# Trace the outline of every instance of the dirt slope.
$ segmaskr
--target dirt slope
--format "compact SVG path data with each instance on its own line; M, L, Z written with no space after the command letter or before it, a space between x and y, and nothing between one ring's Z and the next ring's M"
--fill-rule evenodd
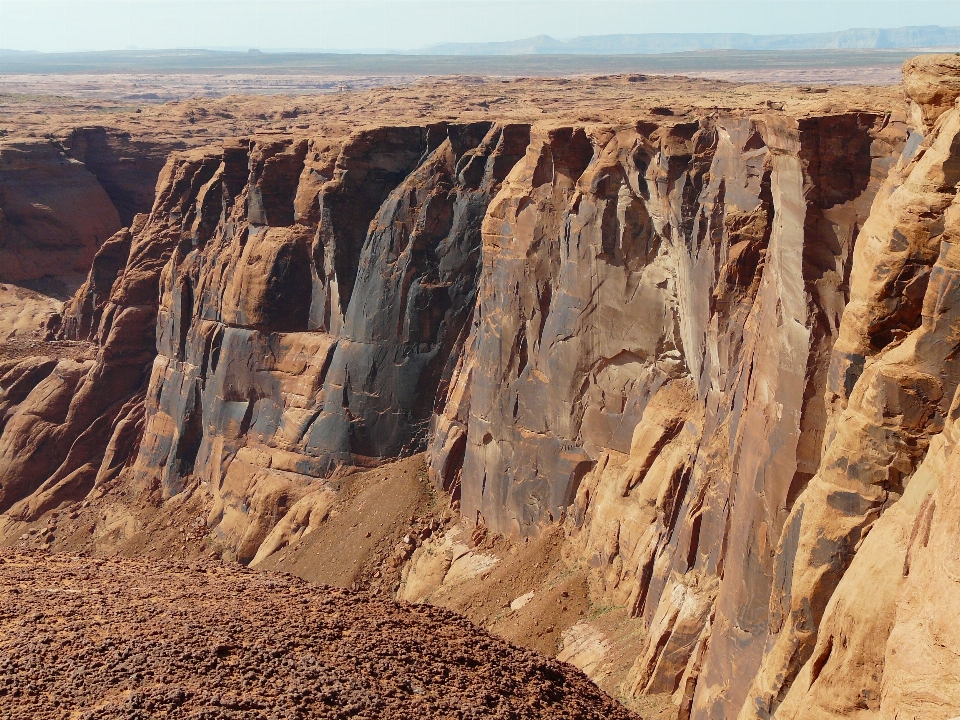
M337 482L339 489L331 505L303 526L281 524L266 542L281 549L254 563L259 569L285 571L309 581L344 587L354 587L393 594L399 584L400 566L413 550L415 545L452 521L446 501L428 481L423 453L370 470L353 474ZM318 497L306 497L304 501L316 508Z

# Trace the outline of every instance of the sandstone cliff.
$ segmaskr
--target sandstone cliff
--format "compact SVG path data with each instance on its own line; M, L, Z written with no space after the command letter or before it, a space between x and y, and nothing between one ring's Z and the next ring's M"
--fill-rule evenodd
M134 139L129 132L88 125L38 137L36 132L0 141L0 343L12 337L21 338L54 333L64 301L76 292L101 245L124 225L131 225L136 214L148 212L153 203L157 177L171 150L184 144L180 141L147 133ZM104 263L122 266L127 256L114 254L114 259L98 258L102 292L110 291L102 272Z
M72 272L85 273L99 245L120 228L120 218L108 195L83 163L71 158L48 140L7 141L0 145L0 282L16 282Z
M643 629L617 691L627 697L671 694L682 718L945 718L960 712L956 683L958 639L947 612L954 593L956 357L955 305L960 68L954 57L935 57L907 63L908 110L801 113L719 111L681 118L652 114L621 123L446 122L366 128L346 137L255 137L171 156L161 174L153 209L101 245L85 284L63 312L62 337L94 342L96 357L83 361L31 358L0 367L0 508L5 538L14 539L42 515L113 487L163 510L195 499L206 547L228 558L257 563L327 521L345 473L427 449L431 479L452 498L475 537L468 548L451 533L438 533L408 562L401 596L431 599L456 571L480 585L494 562L523 564L523 555L479 558L477 539L498 534L517 542L563 531L563 563L584 578L589 604L620 609ZM473 576L453 562L472 554ZM411 558L412 539L394 560Z
M2 368L5 406L0 439L0 508L12 518L29 519L63 502L84 497L97 483L116 474L131 457L132 450L139 444L143 412L143 394L151 363L156 354L154 337L157 318L157 276L181 241L182 215L190 222L198 193L218 166L219 157L199 152L172 158L163 171L157 200L150 215L137 217L132 233L123 230L102 246L85 285L67 307L64 322L66 337L90 337L99 345L95 359L79 362L69 359L38 358L9 362Z
M906 128L889 117L851 114L793 120L758 117L612 131L555 131L539 136L490 209L484 227L484 264L477 318L457 382L468 384L469 405L459 403L438 417L438 445L452 434L465 436L463 466L457 471L438 450L434 467L461 475L463 513L499 532L529 534L566 514L584 558L596 567L593 592L644 617L652 633L629 681L631 693L677 691L694 717L730 718L743 702L773 628L767 602L777 583L775 547L797 498L820 464L829 358L845 303L855 239L885 175L904 144Z

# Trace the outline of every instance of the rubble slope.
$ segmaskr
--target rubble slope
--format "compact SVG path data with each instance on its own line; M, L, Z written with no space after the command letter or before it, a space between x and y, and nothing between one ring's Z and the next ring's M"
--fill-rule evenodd
M94 559L36 552L0 556L0 649L3 659L0 690L5 717L17 719L166 717L243 718L551 718L627 720L635 716L620 707L571 666L493 638L456 614L428 606L402 605L278 575L213 564Z

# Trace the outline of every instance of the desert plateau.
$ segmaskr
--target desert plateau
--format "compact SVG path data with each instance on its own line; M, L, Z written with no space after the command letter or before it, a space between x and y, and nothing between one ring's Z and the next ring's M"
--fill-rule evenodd
M260 52L187 56L139 54L135 72L111 55L0 53L0 719L175 718L530 718L688 720L955 720L960 718L960 361L960 53L896 50L642 56L329 56L324 67Z

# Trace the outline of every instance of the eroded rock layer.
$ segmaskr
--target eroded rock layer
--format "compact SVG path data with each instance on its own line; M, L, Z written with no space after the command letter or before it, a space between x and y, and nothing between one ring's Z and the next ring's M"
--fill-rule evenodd
M102 244L83 287L62 314L61 336L95 343L93 360L30 358L0 366L0 500L5 536L13 538L40 517L109 484L158 505L208 498L198 522L212 550L231 559L259 563L326 522L348 471L427 450L431 480L458 504L475 548L489 534L519 541L563 534L563 562L582 576L590 606L618 609L643 628L617 690L623 696L671 695L681 718L944 718L960 713L956 684L958 640L945 611L955 591L952 481L957 385L956 257L960 70L952 55L907 63L908 110L699 114L677 118L663 113L621 123L440 123L371 127L344 138L258 136L172 156L161 174L153 209ZM408 536L390 561L392 570L408 561L401 597L430 599L455 571L480 583L500 557L479 555L450 530L410 557L417 540ZM574 636L600 633L584 619ZM532 599L533 592L508 603L515 612Z
M854 242L884 178L905 144L906 127L889 117L853 113L788 121L768 118L709 119L696 123L612 130L564 129L539 135L489 210L484 226L484 267L475 324L458 382L468 383L469 405L459 403L438 417L438 441L447 433L465 435L461 476L463 513L501 533L528 534L566 514L586 557L596 567L595 592L645 617L652 635L634 670L632 693L695 690L687 699L697 717L731 717L744 700L772 628L768 605L776 580L775 550L791 509L820 463L829 359L847 297ZM436 467L452 472L442 450L434 455Z

